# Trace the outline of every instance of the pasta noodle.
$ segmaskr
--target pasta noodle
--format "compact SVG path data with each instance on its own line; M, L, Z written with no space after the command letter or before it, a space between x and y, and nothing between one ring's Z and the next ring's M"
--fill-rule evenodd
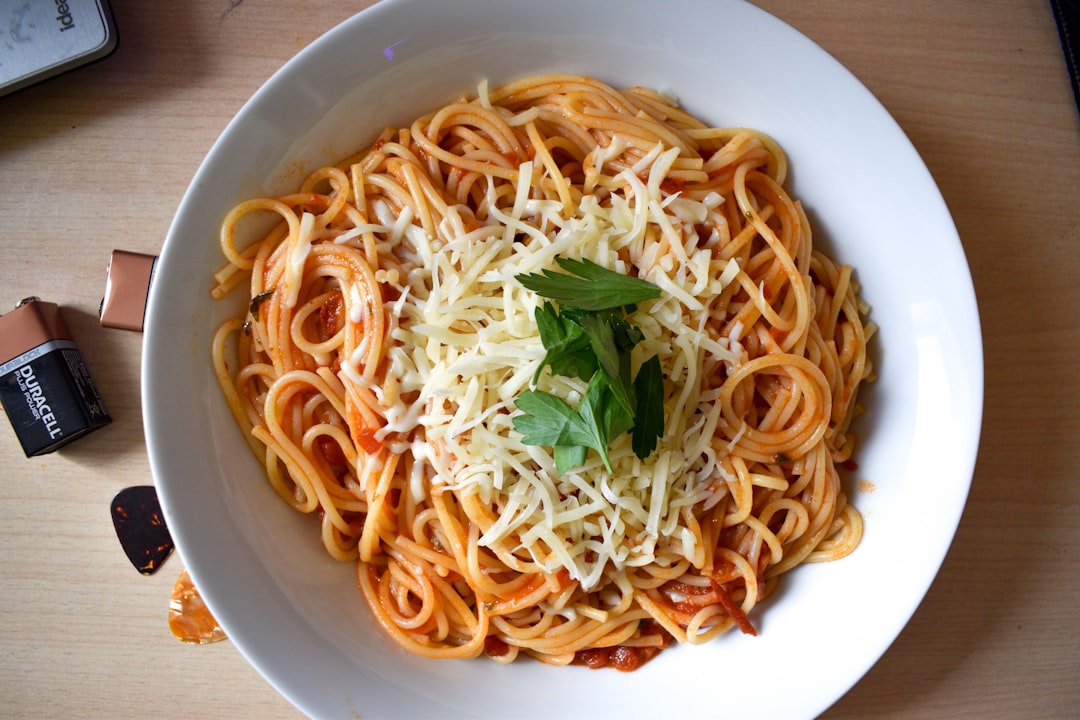
M223 221L220 241L227 263L215 277L215 298L243 285L250 294L248 313L223 323L214 339L213 363L224 394L277 494L298 511L318 514L323 545L332 557L355 564L358 585L380 626L401 646L427 657L513 660L523 653L546 662L634 669L673 642L703 643L734 627L753 634L750 612L773 592L782 575L800 564L844 557L861 541L862 516L846 501L837 467L851 463L859 384L873 376L865 345L873 331L850 270L813 248L806 214L784 189L787 161L777 144L758 131L709 127L660 94L640 87L619 91L586 76L535 76L461 97L399 129L387 128L369 148L339 165L314 170L293 195L243 201ZM514 397L531 387L545 353L532 314L543 300L514 280L515 275L552 268L557 257L583 258L660 286L663 296L637 305L631 317L644 336L634 360L657 354L663 370L666 427L654 453L640 460L624 434L610 445L611 473L595 457L560 475L550 448L525 444L513 428ZM573 404L582 398L584 382L545 372L534 385ZM240 247L236 240L254 215L275 218L262 240Z

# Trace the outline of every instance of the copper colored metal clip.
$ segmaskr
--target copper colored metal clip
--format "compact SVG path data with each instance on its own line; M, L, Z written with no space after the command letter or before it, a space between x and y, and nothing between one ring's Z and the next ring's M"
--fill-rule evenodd
M99 308L99 319L103 326L139 332L143 330L145 310L157 256L120 250L113 250L106 274L106 289Z

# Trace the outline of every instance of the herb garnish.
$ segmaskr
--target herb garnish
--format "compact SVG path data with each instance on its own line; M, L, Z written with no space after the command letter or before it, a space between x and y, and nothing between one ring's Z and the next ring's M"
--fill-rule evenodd
M581 260L557 258L558 265L572 275L545 270L538 273L516 275L516 279L529 289L564 306L590 311L621 308L649 299L655 299L661 296L660 288L644 280L613 271L587 259Z
M591 261L560 258L556 262L570 274L550 271L515 276L522 285L559 304L560 310L547 301L533 313L547 354L533 377L534 385L546 367L556 374L588 381L587 389L577 409L551 393L531 389L520 394L515 404L524 414L513 417L513 424L526 444L553 446L557 472L561 473L585 463L590 447L598 453L609 473L612 469L607 447L621 434L630 430L635 454L643 460L654 451L664 428L664 386L659 357L651 356L632 377L631 351L645 336L628 318L638 302L661 297L661 289L649 282L607 269Z
M253 297L249 305L249 313L253 316L257 317L262 304L266 301L273 295L274 290L272 289L260 293Z
M245 321L241 329L245 335L250 335L251 323L257 319L260 311L261 305L273 295L274 290L267 290L253 297L249 305L249 316Z

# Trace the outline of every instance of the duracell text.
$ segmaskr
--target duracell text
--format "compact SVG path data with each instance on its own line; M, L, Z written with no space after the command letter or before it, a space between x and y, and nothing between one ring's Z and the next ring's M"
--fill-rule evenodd
M110 423L111 419L57 305L29 297L14 310L0 317L0 400L27 457L53 452L69 442Z

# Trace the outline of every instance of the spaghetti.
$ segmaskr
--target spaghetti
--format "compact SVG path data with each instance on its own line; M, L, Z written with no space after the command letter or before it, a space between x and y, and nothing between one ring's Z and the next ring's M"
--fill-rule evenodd
M356 564L357 583L378 622L394 640L412 652L438 658L487 656L508 663L523 653L549 663L636 668L672 642L703 643L734 627L754 634L748 615L795 565L847 556L861 540L862 517L846 500L836 467L851 461L858 385L873 375L865 345L872 332L850 271L813 248L806 213L785 191L786 158L772 139L751 130L710 128L663 96L640 87L619 91L584 76L537 76L459 98L403 128L385 130L369 149L335 167L314 170L294 195L243 201L226 216L220 234L227 265L215 276L215 298L243 284L251 291L248 312L221 325L213 342L213 363L225 397L277 493L298 511L319 514L322 543L332 557ZM514 397L533 386L576 404L585 383L548 372L532 377L545 354L532 314L543 301L513 278L554 266L558 257L585 259L658 285L663 296L637 305L631 319L644 335L633 360L658 355L664 375L665 430L651 456L638 459L624 434L609 447L611 472L594 456L569 472L557 473L551 448L526 445L513 429ZM270 214L277 222L263 240L239 248L235 239L245 217Z

